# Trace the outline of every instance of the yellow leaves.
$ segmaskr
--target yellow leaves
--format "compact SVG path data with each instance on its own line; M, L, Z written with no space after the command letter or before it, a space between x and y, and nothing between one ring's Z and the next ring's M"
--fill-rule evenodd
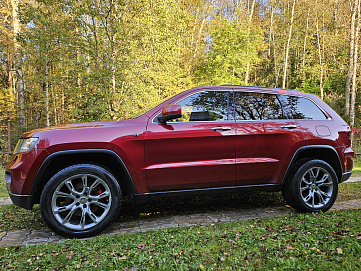
M313 248L309 248L314 251L319 252L322 254L326 254L328 252L321 252L321 250L315 247L311 247ZM343 254L343 249L338 247L339 248L336 248L337 253L340 255ZM330 252L335 251L335 249L331 248L332 249L329 249Z

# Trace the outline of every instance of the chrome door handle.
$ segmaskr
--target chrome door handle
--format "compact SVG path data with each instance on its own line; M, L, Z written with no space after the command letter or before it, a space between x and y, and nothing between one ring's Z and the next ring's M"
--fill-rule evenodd
M231 130L231 127L215 127L211 129L214 131L219 130L228 131L226 130Z
M281 129L293 129L297 128L297 125L285 125L281 126Z

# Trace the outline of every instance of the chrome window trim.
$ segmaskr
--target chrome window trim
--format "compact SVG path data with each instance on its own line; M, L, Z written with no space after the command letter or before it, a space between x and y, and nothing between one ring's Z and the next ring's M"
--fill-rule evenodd
M283 121L287 120L298 121L329 121L333 119L322 108L314 101L311 98L299 95L291 94L271 93L267 91L251 91L253 90L247 91L234 89L232 88L233 89L211 90L200 90L202 91L192 93L188 95L177 101L178 104L180 102L195 94L201 93L204 92L216 91L223 92L228 92L232 93L236 92L249 93L257 93L262 94L275 95L276 97L281 96L288 96L306 99L310 101L325 115L326 119L301 119L285 118L280 119L258 120L238 120L235 118L234 120L214 121L192 121L192 123L209 123L232 122L244 122L267 121ZM152 119L152 124L154 123L159 123L160 122L154 121L155 119L161 111L160 109L155 115ZM181 123L189 123L189 121L187 122L171 122L167 121L166 123L172 124ZM281 106L283 107L282 103L280 102ZM233 101L234 103L234 98Z

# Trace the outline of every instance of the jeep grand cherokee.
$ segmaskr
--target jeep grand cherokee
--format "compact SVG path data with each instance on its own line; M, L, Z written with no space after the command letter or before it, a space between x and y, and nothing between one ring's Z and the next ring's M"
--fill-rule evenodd
M354 153L350 146L350 127L330 107L314 95L291 90L238 86L195 87L177 95L130 120L65 125L35 130L24 133L16 146L12 160L6 168L7 187L13 203L29 210L35 204L40 203L41 213L48 226L55 232L63 236L76 237L92 236L100 232L116 218L125 196L139 204L159 197L210 195L250 190L282 191L286 202L300 212L327 211L335 202L338 191L338 184L348 179L352 172Z

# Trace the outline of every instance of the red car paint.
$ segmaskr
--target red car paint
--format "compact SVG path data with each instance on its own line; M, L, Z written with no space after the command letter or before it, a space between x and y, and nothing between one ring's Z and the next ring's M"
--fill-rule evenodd
M350 146L350 128L333 110L316 96L298 91L235 86L219 86L217 87L198 87L179 94L140 116L131 120L66 125L35 130L23 134L22 138L35 137L40 138L33 149L27 152L15 154L6 169L6 176L8 189L12 196L31 195L32 199L26 206L22 203L17 204L29 209L34 203L38 203L42 188L47 180L40 181L41 177L50 178L46 173L51 171L51 167L47 167L45 163L51 164L51 159L45 160L61 152L65 160L71 159L72 154L63 154L67 151L88 150L109 150L121 159L135 187L130 196L159 192L243 186L259 186L272 184L279 185L275 190L281 190L287 172L303 147L314 146L312 150L308 149L307 155L311 154L314 148L315 157L320 157L318 145L335 149L340 163L340 169L335 169L340 182L348 178L352 172L354 154ZM192 121L159 123L156 119L161 113L164 106L176 103L193 94L208 91L223 91L232 96L234 92L251 93L263 93L277 95L286 95L294 97L304 97L313 101L327 116L325 120L282 119L258 120L237 120L233 119L222 121ZM90 162L102 165L104 161L94 161L95 154ZM37 183L33 183L36 177ZM67 165L66 161L61 162Z

